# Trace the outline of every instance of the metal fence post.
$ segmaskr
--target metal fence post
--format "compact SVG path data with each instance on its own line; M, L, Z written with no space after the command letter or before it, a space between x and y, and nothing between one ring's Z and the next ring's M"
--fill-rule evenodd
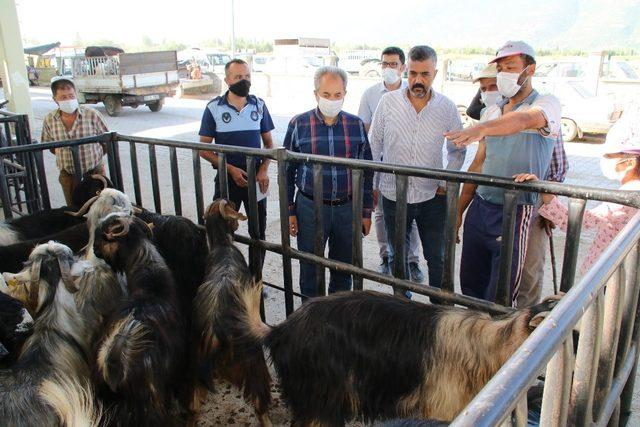
M324 200L323 189L323 164L313 164L313 197L314 209L315 231L315 239L314 251L315 255L323 257L325 248L324 237L323 198ZM319 265L316 268L316 296L321 296L326 295L325 276L325 271L323 266Z
M278 180L279 209L280 219L280 227L282 251L283 275L283 281L285 297L285 310L287 317L292 313L294 309L293 296L293 287L291 257L291 246L289 230L289 212L287 188L286 167L287 152L285 148L279 148L277 152Z
M352 265L359 267L363 266L362 242L363 236L362 232L363 192L363 180L364 172L360 169L351 169L352 179L352 210L353 214L352 221L353 227L352 234L353 238L352 243ZM353 275L353 290L363 290L363 281L362 277Z
M220 194L222 198L227 199L229 198L228 175L227 170L227 162L225 153L219 153L218 155L217 176L220 189Z
M401 279L406 279L406 251L407 217L407 202L408 176L396 174L396 190L395 213L395 236L388 236L389 239L393 238L394 243L393 252L394 259L393 268L394 276ZM405 291L398 288L394 288L394 294L398 296L405 296Z
M442 289L450 292L454 292L455 262L455 257L457 241L457 215L459 195L460 183L454 182L446 182L447 212L445 224L445 242L444 269L442 283Z
M502 305L511 306L511 301L512 297L511 290L511 280L515 225L517 210L517 204L519 192L515 190L505 190L504 195L501 241L500 263L497 286L494 290L495 294L493 300Z
M562 269L560 285L561 292L567 292L573 285L575 278L579 245L579 238L582 226L582 222L586 201L581 199L571 198L569 202L568 223L563 264Z

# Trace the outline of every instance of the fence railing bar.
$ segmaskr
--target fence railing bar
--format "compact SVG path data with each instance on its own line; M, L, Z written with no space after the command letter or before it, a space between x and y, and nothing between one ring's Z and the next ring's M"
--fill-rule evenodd
M352 234L353 238L352 243L352 264L357 267L363 267L363 241L362 226L363 196L364 172L359 169L351 169L352 181ZM363 290L363 279L359 276L353 275L353 290Z
M260 239L260 226L258 205L257 198L257 182L256 159L252 156L246 156L246 166L248 186L247 190L248 198L248 206L244 206L247 213L249 222L248 224L249 232L252 242ZM256 245L250 242L249 251L249 264L252 275L257 282L262 280L262 250ZM266 322L266 315L264 305L264 298L261 298L260 312L262 320Z
M149 160L151 176L152 186L152 190L155 210L158 214L162 212L161 205L161 198L159 186L158 173L158 169L156 151L156 147L152 145L148 145L149 155Z
M181 216L182 214L182 207L180 186L179 169L178 167L177 150L175 147L170 147L170 165L172 184L173 195L174 207L175 214Z
M493 300L502 305L511 305L512 294L511 283L513 253L517 208L517 204L519 192L511 190L504 191L504 197L501 240L500 248L501 246L499 269L497 285L493 292L495 292L495 296Z
M446 182L447 211L445 223L445 240L444 267L442 283L442 289L454 293L455 262L455 258L457 242L457 213L459 196L460 184L453 182Z
M289 228L289 213L288 198L286 180L286 150L280 147L277 152L278 184L279 207L280 225L283 271L283 279L285 295L285 312L288 317L294 310L293 291L292 266L290 252L291 248L291 244Z
M313 189L314 223L314 253L316 256L323 257L325 252L324 243L324 231L323 204L324 195L323 194L323 165L319 164L313 164ZM323 265L316 265L316 296L321 296L326 295L325 272ZM297 197L305 197L303 194Z
M574 366L573 343L572 335L569 335L562 345L556 352L547 366L540 419L540 426L563 426L567 425L572 372L572 367Z
M406 260L407 208L408 177L404 175L396 175L396 189L395 212L395 234L388 237L393 239L393 272L394 276L400 279L406 279ZM400 288L394 288L394 294L401 296L406 292Z
M193 170L195 191L197 220L198 224L204 224L204 202L203 191L202 174L200 156L198 150L192 150L192 154Z
M134 194L136 203L139 207L143 207L143 202L141 190L140 181L139 166L137 156L137 147L134 142L130 142L129 146L131 169L133 182Z
M625 358L623 367L613 381L606 397L606 399L603 403L601 413L595 424L596 426L603 427L608 425L610 418L622 396L624 396L623 389L625 388L625 384L632 379L631 375L634 366L637 362L638 354L637 352L638 348L636 343L634 342L631 347L628 356Z
M217 174L218 182L220 189L220 194L222 198L229 199L229 189L228 182L229 178L227 168L227 161L225 153L219 153L218 156Z
M586 205L586 201L581 199L572 198L569 200L568 223L566 237L564 257L560 283L560 291L567 292L574 284L577 263L579 244L579 238L581 231L584 212Z

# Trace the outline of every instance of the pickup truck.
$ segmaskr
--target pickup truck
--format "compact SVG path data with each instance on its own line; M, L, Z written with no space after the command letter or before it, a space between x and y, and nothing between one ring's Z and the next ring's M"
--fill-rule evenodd
M76 87L79 103L95 103L103 102L108 115L113 116L119 115L123 106L130 106L136 108L141 105L145 105L153 112L161 111L165 97L174 95L179 82L178 76L176 51L162 51L158 52L118 53L114 55L92 56L86 55L73 58L73 80Z

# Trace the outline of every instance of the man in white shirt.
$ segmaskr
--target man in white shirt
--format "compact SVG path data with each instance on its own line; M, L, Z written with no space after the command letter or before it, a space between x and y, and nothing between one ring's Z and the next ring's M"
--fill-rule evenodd
M409 51L408 70L408 88L384 94L373 116L369 137L374 161L381 158L386 163L439 169L443 169L443 149L446 141L447 157L447 169L459 170L463 166L466 150L445 140L443 133L463 128L455 103L433 90L432 85L436 75L437 53L429 46L416 46ZM433 179L409 177L407 203L407 241L410 234L410 225L415 219L423 248L423 253L427 261L429 281L430 286L441 287L444 262L444 239L446 208L445 182ZM395 236L396 195L395 176L391 174L381 174L378 188L382 196L385 225L389 236ZM405 277L409 277L408 264L405 258ZM393 237L389 241L393 258Z
M363 122L368 133L373 116L380 100L385 93L401 89L406 89L408 83L401 78L405 70L405 55L402 49L393 46L383 49L381 57L382 81L370 87L363 93L360 103L358 115ZM376 233L381 261L378 271L383 274L391 274L391 267L389 263L389 254L388 239L384 223L382 203L382 199L378 197L378 203L375 207L374 218ZM424 276L420 268L420 241L417 226L413 221L408 255L411 280L420 283L424 281Z

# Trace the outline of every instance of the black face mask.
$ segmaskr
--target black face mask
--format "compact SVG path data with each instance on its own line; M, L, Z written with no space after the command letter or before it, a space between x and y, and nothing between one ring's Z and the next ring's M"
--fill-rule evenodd
M246 97L249 93L251 83L249 80L243 79L229 86L229 90L234 94L240 97Z

